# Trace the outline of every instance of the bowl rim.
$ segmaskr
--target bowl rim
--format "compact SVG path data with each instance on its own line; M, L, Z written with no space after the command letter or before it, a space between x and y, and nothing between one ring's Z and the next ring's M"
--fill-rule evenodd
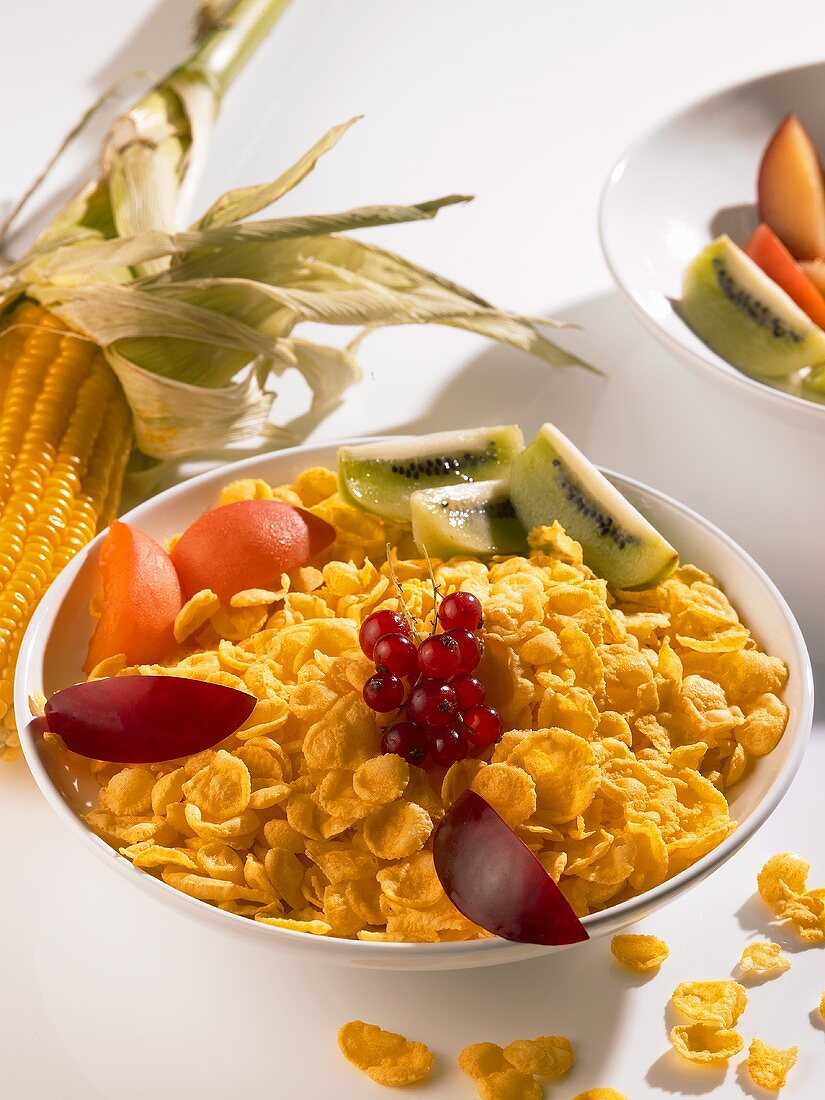
M747 91L751 87L798 72L819 69L825 73L825 61L817 61L768 71L721 87L672 110L644 129L625 149L613 165L602 187L598 205L598 234L602 254L616 288L631 311L674 357L685 361L694 369L712 376L713 380L733 385L741 391L768 403L779 401L784 409L802 413L807 417L825 417L825 402L816 401L778 389L766 381L748 375L719 356L700 340L703 352L693 349L660 324L643 305L623 273L624 253L616 249L611 238L613 215L611 207L616 199L616 188L629 164L639 151L686 117L728 96ZM651 283L653 290L665 297L664 293Z
M676 510L703 529L709 538L723 542L745 567L753 571L779 609L788 626L800 679L801 706L794 717L797 734L794 748L763 799L745 825L740 826L700 860L649 891L581 919L590 936L598 935L603 925L631 924L643 911L674 898L694 880L698 881L719 868L757 832L783 799L801 765L807 747L813 719L814 681L809 654L799 625L780 591L759 564L729 536L688 506L638 480L601 467L603 474ZM47 620L54 607L61 604L87 557L104 537L104 531L82 549L60 573L37 608L22 640L15 679L15 708L23 754L40 791L51 808L83 845L111 864L129 880L159 899L215 923L217 927L263 937L305 942L308 933L271 926L223 910L181 892L135 866L87 826L64 799L51 778L38 749L28 706L27 681L35 674L49 635ZM479 958L525 945L499 938L443 943L374 942L319 936L311 938L332 945L326 950L352 951L366 957L416 961L431 960L434 952L453 958L471 955ZM313 442L249 457L204 472L167 489L125 513L122 519L127 521L158 503L212 482L222 482L284 456L307 455L355 443L403 436L382 435ZM558 949L532 945L539 954Z

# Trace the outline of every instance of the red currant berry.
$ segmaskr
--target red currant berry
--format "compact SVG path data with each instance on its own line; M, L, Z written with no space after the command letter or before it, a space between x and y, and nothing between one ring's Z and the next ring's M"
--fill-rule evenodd
M421 766L426 757L429 747L429 741L425 731L411 722L403 721L391 726L384 731L381 742L381 751L385 754L395 753L412 765Z
M492 707L485 705L479 705L468 708L463 712L464 730L464 736L476 746L486 747L498 741L502 733L502 723L498 712Z
M437 729L445 728L451 723L456 713L458 704L455 693L449 684L430 679L422 679L415 686L410 696L407 709L411 720L422 726Z
M473 631L479 629L482 623L482 607L480 602L471 592L459 591L445 597L441 603L438 614L439 619L445 630L460 627Z
M377 668L386 670L401 678L414 676L418 670L418 651L413 641L406 635L396 633L384 634L375 644L373 652L373 659Z
M362 623L359 634L359 642L362 650L367 657L372 659L375 645L381 636L390 633L398 633L409 636L410 629L406 621L399 613L388 610L382 610L373 613Z
M404 699L405 691L402 681L391 673L382 671L375 674L366 682L363 691L363 698L369 708L380 713L387 713L400 707Z
M456 628L441 636L446 639L452 639L457 645L459 656L458 667L455 674L460 675L470 673L476 669L480 661L482 653L482 645L478 637L467 628Z
M418 667L423 675L434 679L449 680L458 672L461 661L461 654L458 642L448 634L439 634L425 639L421 644L418 651Z
M463 710L483 704L485 700L485 690L482 684L476 677L469 675L464 675L455 679L451 684L456 695L459 707Z
M438 765L445 768L466 757L469 751L467 742L457 728L452 726L445 729L436 731L433 736L430 745L430 752L432 760Z

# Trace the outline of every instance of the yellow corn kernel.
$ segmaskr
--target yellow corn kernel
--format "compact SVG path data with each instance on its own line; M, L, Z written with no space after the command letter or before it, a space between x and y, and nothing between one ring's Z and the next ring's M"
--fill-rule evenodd
M55 575L116 513L132 436L131 414L122 388L98 347L68 331L60 320L35 303L24 302L13 311L0 335L0 706L11 702L14 668L23 632L40 598ZM13 714L8 708L0 724L0 758L14 757L18 745Z

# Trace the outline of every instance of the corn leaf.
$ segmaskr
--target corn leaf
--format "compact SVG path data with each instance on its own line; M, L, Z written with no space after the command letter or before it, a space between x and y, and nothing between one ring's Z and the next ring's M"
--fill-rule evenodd
M71 327L89 336L104 348L123 339L151 335L155 338L166 338L188 340L248 353L249 357L256 354L272 357L279 354L278 341L224 314L155 294L151 294L132 287L99 284L80 287L63 288L35 285L29 288L31 295L51 309Z
M275 180L269 183L230 190L218 198L208 209L195 227L202 228L225 226L245 219L271 205L296 186L313 170L321 156L333 148L344 134L361 116L357 116L332 128L293 165Z
M249 366L241 379L226 388L210 389L190 385L146 371L117 353L113 348L105 353L123 387L133 411L137 447L146 455L163 459L177 459L202 450L225 447L235 442L268 431L268 419L275 395L265 384L270 364L265 364L262 372L254 363Z
M295 338L289 342L296 358L295 365L307 382L313 394L312 409L318 413L326 413L339 405L343 392L361 378L360 368L349 349L322 345Z

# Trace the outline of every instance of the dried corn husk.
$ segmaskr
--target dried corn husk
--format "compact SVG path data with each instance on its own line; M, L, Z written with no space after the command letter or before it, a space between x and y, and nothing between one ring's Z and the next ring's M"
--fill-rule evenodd
M0 308L25 293L41 302L77 331L103 347L133 409L137 447L148 457L166 461L228 446L251 436L262 436L275 445L294 438L270 422L274 378L293 368L303 375L312 393L312 411L319 416L333 408L360 375L353 353L364 334L384 326L435 323L474 332L527 351L551 365L586 365L539 331L554 322L499 311L475 294L388 251L346 235L348 231L433 218L441 209L468 201L468 196L454 195L409 205L368 206L331 214L251 220L298 186L357 119L335 126L274 181L225 192L188 230L177 229L182 186L199 157L222 93L239 65L285 5L287 0L235 0L223 10L210 4L207 39L189 60L114 125L102 149L102 178L84 189L27 255L0 274ZM305 322L360 328L361 333L344 348L311 343L295 335L296 326ZM219 49L228 34L234 50Z

